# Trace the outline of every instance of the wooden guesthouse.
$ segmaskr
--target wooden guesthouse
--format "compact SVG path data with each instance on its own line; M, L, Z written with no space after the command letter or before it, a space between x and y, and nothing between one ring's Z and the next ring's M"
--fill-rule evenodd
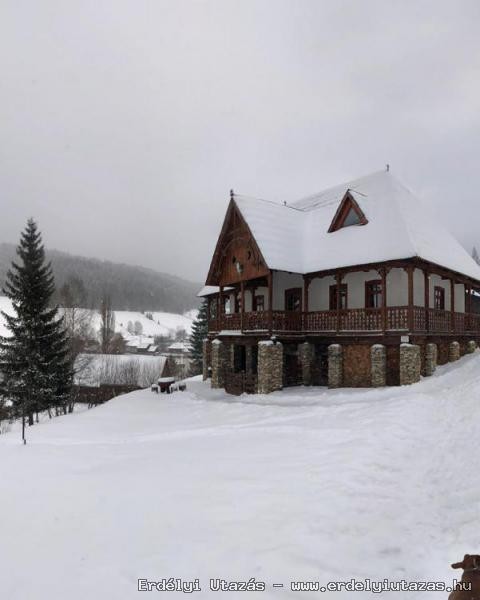
M477 299L480 288L480 267L428 209L387 170L352 181L294 203L280 204L232 194L204 288L199 294L207 299L209 308L209 335L204 347L206 372L212 374L212 385L233 392L267 392L288 385L308 384L338 386L394 385L418 380L420 373L431 374L437 362L441 364L473 349L480 336L480 317Z

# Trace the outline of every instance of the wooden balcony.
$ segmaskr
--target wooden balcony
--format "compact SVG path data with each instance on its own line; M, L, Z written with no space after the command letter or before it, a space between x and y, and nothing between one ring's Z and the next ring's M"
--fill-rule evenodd
M364 308L358 309L314 311L309 312L269 311L222 314L217 318L209 321L209 332L226 331L252 333L256 332L295 333L314 333L318 332L337 333L401 332L447 334L480 333L480 314L472 313L461 313L414 306L411 311L406 305L397 307L387 307L385 313L382 308Z

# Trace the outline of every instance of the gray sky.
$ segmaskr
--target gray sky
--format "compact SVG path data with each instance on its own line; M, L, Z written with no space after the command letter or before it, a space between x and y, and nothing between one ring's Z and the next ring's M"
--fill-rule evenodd
M478 0L425 1L221 0L68 0L1 0L0 9L0 241L15 242L29 215L38 219L47 245L74 253L147 266L199 281L204 279L232 187L240 193L278 200L293 200L391 164L392 171L432 207L470 251L472 243L480 244L480 211L477 182L480 142L480 7Z

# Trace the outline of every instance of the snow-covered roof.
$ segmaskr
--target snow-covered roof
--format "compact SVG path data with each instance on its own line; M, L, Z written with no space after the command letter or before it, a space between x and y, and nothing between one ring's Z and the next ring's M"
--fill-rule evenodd
M75 361L75 367L76 373L74 381L76 385L91 387L97 387L101 385L135 385L139 387L147 387L156 381L163 373L167 360L167 356L129 355L97 354L80 354Z
M480 281L480 267L460 244L437 219L435 214L430 210L388 171L382 171L326 190L316 195L286 205L235 195L234 201L251 230L267 264L270 269L304 273L405 258L418 257ZM330 233L328 231L337 210L348 190L369 221L366 225L345 227Z
M197 294L197 297L204 297L215 294L218 294L220 290L218 286L214 286L206 285L208 286L204 286ZM225 286L224 291L228 291L232 289L234 289L230 287L226 287Z
M168 346L168 351L180 351L182 352L189 353L191 350L190 344L186 342L175 342Z

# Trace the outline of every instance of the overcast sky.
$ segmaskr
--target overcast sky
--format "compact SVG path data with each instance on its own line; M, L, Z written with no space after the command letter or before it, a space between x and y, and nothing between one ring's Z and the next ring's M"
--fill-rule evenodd
M204 280L227 205L229 190L275 200L293 200L384 167L385 163L445 221L470 252L472 244L480 245L480 210L477 172L480 158L480 4L478 0L425 1L310 0L92 0L0 0L0 241L15 242L29 215L38 219L47 246L83 255L147 266L198 281Z

